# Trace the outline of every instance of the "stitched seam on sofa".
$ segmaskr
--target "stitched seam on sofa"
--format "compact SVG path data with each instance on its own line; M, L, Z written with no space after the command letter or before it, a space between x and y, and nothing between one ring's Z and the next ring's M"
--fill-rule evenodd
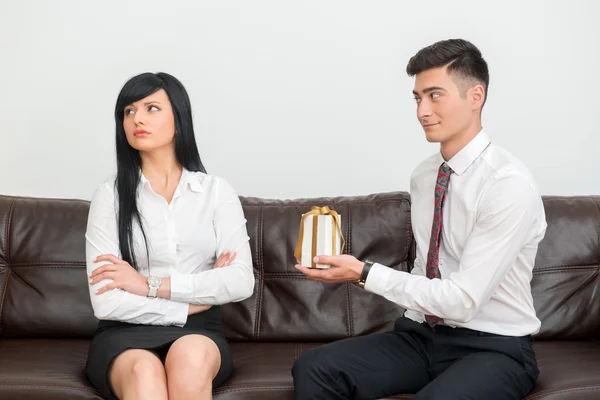
M90 201L79 199L71 198L73 199L63 198L55 198L39 197L27 196L7 195L0 195L1 198L11 199L18 200L28 200L41 201L46 202L44 201L61 202L74 202L83 203L89 205Z
M37 385L41 386L54 387L60 387L78 389L82 389L78 386L71 385L65 384L56 384L44 382L29 381L17 380L9 380L7 381L3 381L0 385L13 385L32 386Z
M18 384L14 385L8 384L0 384L0 388L12 388L35 389L60 389L69 391L73 391L87 394L92 393L99 395L101 394L92 388L88 389L73 387L58 385L41 385L33 384L35 385L25 384Z
M599 247L600 245L600 218L598 218L597 235L597 243ZM597 199L597 204L599 213L600 215L600 198Z
M3 334L3 322L2 318L3 314L3 309L4 301L11 273L12 272L9 266L10 264L10 226L12 218L13 211L16 201L14 198L10 206L9 211L6 218L5 227L5 241L4 245L5 249L4 253L6 257L6 275L5 279L4 286L0 291L0 336L4 335Z
M284 279L288 278L292 279L299 278L305 278L305 275L299 272L298 273L292 272L266 272L262 275L266 278L271 279ZM584 266L578 267L576 266L559 269L549 269L535 272L536 275L543 274L550 274L558 272L568 272L572 271L581 270L600 269L600 265L592 265L588 266ZM79 268L79 266L67 266L53 265L49 265L45 268ZM17 269L36 268L36 266L30 265L17 265Z
M6 257L6 261L7 265L10 264L10 227L14 206L16 202L14 198L10 205L8 215L7 213L5 224L5 240L3 244L4 248L4 253Z
M1 387L8 387L12 386L21 387L29 387L52 388L61 388L79 390L84 390L84 388L77 386L62 384L55 384L43 382L14 381L5 381L0 384ZM88 388L94 390L91 386Z
M256 302L256 317L254 335L256 339L260 339L260 330L262 311L262 299L264 288L264 269L262 253L263 239L263 231L264 227L263 222L264 215L263 214L263 207L261 206L259 210L259 220L257 236L258 245L257 258L259 274L259 281L257 297Z
M600 265L596 264L592 264L588 265L570 265L572 266L567 265L552 267L548 267L541 269L532 271L534 275L542 274L546 274L560 272L566 272L576 270L580 270L599 269Z
M43 266L46 268L78 268L85 267L85 263L77 262L63 262L59 261L55 262L49 261L45 261L37 262L33 261L31 262L22 262L11 264L11 267L20 268L20 269L29 268L38 268L39 266Z
M332 201L329 203L340 206L349 204L354 205L367 205L384 203L391 202L400 202L398 203L406 202L410 207L410 201L405 197L395 197L385 199L369 200L365 200L363 201L353 200ZM301 207L305 207L309 204L305 202L295 202L292 200L285 200L285 202L277 203L270 204L265 202L259 207L265 207L263 206L280 208ZM247 204L243 202L242 203L243 206L252 206L257 207L260 205L252 204ZM399 194L402 193L402 196L406 196L409 195L405 192L398 192ZM269 199L261 199L263 202ZM308 199L312 201L314 199Z
M564 393L577 392L588 391L592 392L600 390L600 387L577 387L573 386L569 388L568 386L563 386L564 389L553 389L540 392L534 394L525 398L525 400L532 400L542 398L550 394Z
M216 389L214 393L230 393L241 392L264 391L293 391L293 386L283 386L281 387L268 387L234 388L230 389L226 388L222 388Z
M0 293L1 297L0 298L0 338L3 334L3 320L2 318L3 314L3 310L4 300L8 285L8 282L10 278L12 272L10 268L6 268L6 276L5 280L4 285Z
M350 288L350 283L346 281L346 285L347 317L347 326L346 330L348 336L353 336L354 332L354 317L352 303L352 296ZM347 220L346 229L347 229L346 236L348 244L345 250L346 254L351 254L350 252L352 237L352 232L351 227L352 223L350 215L351 215L351 206L349 203L346 207Z

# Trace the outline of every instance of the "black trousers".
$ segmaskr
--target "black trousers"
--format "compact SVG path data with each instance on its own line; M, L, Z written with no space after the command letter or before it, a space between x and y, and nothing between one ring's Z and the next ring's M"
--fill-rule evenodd
M517 337L496 335L467 329L438 326L433 330L425 323L419 323L403 317L396 321L394 331L344 339L305 351L295 362L292 370L296 400L355 399L376 399L397 394L414 394L414 399L472 400L521 400L532 389L539 374L531 336Z

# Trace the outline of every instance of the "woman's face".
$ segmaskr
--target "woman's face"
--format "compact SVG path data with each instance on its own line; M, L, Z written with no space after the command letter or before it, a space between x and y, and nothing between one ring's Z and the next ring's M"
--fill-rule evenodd
M156 92L136 102L129 105L124 108L123 126L128 143L137 150L143 152L147 152L168 146L174 147L175 124L174 117L170 101L165 91L161 89Z

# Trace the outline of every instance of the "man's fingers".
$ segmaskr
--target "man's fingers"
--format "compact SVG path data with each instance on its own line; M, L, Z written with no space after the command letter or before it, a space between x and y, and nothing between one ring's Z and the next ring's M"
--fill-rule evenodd
M333 266L337 266L338 258L340 256L326 256L320 255L322 256L315 256L313 260L316 264L320 264Z
M329 272L330 271L317 269L309 268L299 265L294 266L300 271L307 276L312 279L324 280L328 278L329 276Z

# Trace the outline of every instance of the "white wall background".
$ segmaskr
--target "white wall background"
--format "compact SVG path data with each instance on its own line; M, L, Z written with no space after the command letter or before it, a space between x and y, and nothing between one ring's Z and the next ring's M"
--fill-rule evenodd
M278 198L348 195L408 189L410 173L418 162L439 148L426 142L417 121L412 96L413 79L405 75L407 59L422 47L441 39L463 36L478 45L489 63L491 75L490 96L484 111L484 126L495 142L516 154L531 168L543 194L600 194L597 156L600 152L600 24L600 3L594 0L542 1L386 1L310 0L167 1L0 0L0 194L90 199L96 187L115 171L113 109L119 89L129 77L144 71L167 71L180 79L191 95L200 154L209 172L227 178L241 195Z

